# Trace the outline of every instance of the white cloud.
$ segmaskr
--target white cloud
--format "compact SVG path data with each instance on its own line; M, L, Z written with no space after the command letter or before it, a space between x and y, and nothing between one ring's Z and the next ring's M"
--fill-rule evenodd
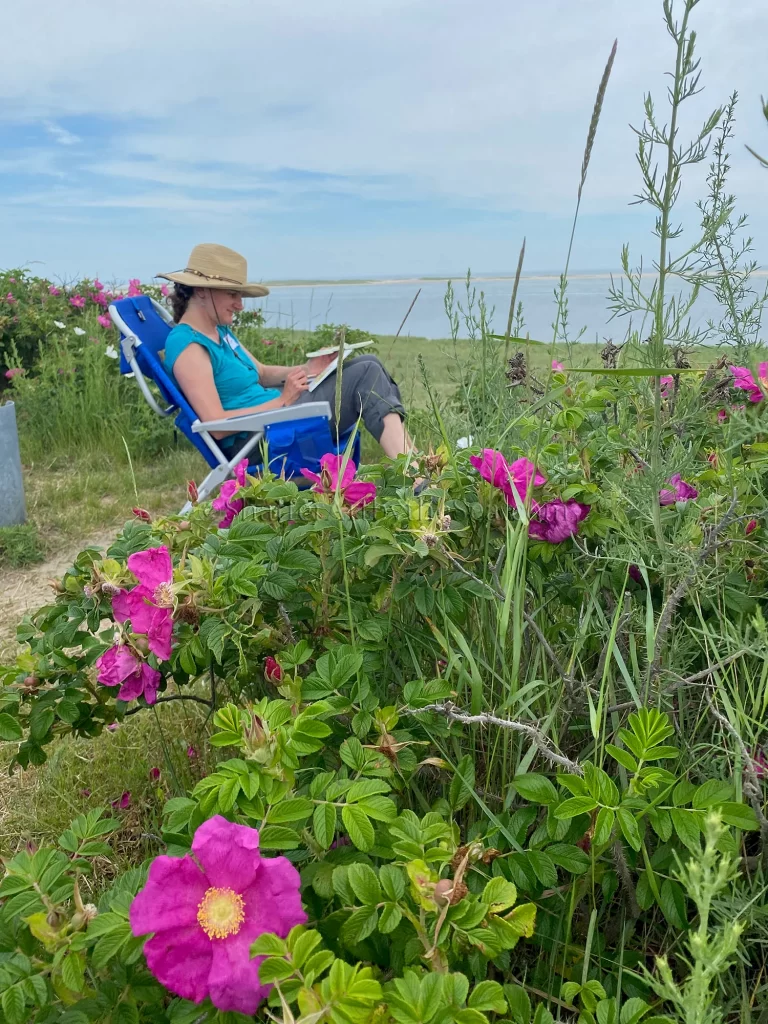
M67 146L75 145L82 141L78 136L64 128L49 120L44 120L43 125L48 134L60 145Z

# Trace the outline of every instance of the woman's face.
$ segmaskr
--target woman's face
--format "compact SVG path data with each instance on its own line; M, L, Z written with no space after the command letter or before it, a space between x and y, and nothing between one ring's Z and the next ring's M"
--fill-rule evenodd
M237 291L231 291L215 289L206 289L206 298L205 302L211 315L219 325L226 326L231 325L235 314L243 309L242 295Z

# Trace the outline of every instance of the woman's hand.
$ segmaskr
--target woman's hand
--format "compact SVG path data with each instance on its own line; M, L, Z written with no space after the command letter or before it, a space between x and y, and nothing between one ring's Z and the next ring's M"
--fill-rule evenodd
M291 405L295 403L303 392L307 391L309 386L306 370L304 366L292 367L289 371L288 371L282 393L283 405Z
M306 372L311 378L319 375L338 357L338 353L332 353L324 356L316 356L308 360L305 366Z

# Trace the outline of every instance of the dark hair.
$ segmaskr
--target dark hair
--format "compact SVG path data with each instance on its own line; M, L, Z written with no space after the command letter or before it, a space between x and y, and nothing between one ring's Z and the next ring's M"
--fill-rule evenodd
M172 291L167 298L170 305L174 321L178 323L185 314L194 290L191 286L175 283Z

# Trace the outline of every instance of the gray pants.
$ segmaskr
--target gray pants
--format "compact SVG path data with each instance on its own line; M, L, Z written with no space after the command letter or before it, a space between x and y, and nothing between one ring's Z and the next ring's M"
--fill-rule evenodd
M369 432L378 442L383 431L383 418L394 411L404 420L405 412L398 387L377 357L373 355L364 354L344 362L341 375L341 397L338 428L340 433L345 433L360 417ZM331 405L332 425L335 429L336 390L339 375L335 372L325 380L313 391L304 392L297 401L297 405L315 401L326 401Z

